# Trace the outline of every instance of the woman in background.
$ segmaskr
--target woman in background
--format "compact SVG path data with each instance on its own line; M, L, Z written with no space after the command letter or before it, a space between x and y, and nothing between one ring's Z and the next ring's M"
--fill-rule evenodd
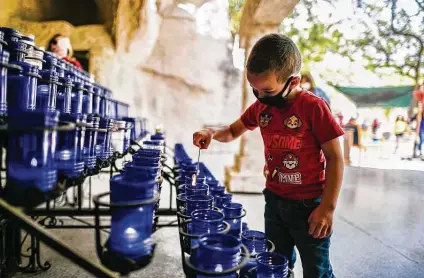
M80 63L77 59L73 57L73 52L71 44L69 38L61 34L55 34L51 39L46 50L55 53L59 58L64 60L72 64L78 68L83 69Z
M311 92L315 95L323 99L330 105L330 100L323 90L316 86L312 76L310 73L305 73L307 74L302 74L300 84L301 88L302 88Z
M400 140L403 136L404 134L407 130L407 123L402 116L397 116L395 123L394 134L395 132L396 140L396 146L394 152L395 154L399 146Z

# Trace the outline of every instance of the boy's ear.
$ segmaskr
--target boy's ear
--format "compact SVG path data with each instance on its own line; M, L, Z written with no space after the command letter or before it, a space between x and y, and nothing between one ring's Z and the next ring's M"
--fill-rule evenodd
M300 85L300 83L301 77L299 76L293 76L293 78L291 82L290 87L292 89Z

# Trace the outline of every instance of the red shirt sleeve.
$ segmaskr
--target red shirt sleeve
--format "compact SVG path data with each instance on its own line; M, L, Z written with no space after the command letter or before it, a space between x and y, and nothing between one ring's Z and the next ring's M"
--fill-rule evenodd
M240 118L245 127L250 130L254 130L257 126L258 128L257 116L258 106L259 102L257 101L254 103L249 107L247 109L241 116L241 118Z
M317 99L316 103L314 103L314 107L312 110L312 117L311 126L312 132L320 145L321 145L340 136L344 135L344 131L336 121L333 116L328 105L325 101L321 99Z

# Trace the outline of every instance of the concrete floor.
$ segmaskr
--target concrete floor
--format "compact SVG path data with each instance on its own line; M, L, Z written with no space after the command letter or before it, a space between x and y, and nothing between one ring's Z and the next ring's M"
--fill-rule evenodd
M331 254L332 263L337 277L404 277L412 278L424 277L424 191L424 172L419 171L393 170L347 167L343 186L334 222L334 230ZM158 231L155 235L158 246L153 263L143 270L133 273L129 277L176 277L184 277L182 270L178 242L179 244L177 228L166 228ZM68 261L50 250L43 248L42 260L48 260L52 265L51 270L34 275L38 277L93 277L88 274ZM91 258L97 260L94 250L94 233L90 230L54 230L56 234L82 253ZM259 195L247 195L237 194L234 198L242 202L247 211L247 218L250 229L263 230L263 197ZM300 262L295 267L296 277L302 277ZM162 204L166 204L166 190L162 199ZM106 180L97 180L103 185L108 185ZM20 273L18 277L35 276Z

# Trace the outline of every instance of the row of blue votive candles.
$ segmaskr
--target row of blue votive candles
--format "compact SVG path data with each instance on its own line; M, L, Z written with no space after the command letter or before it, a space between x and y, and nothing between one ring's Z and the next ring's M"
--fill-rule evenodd
M190 235L198 235L200 239L190 238L185 238L182 247L185 253L190 254L190 261L198 269L214 273L219 273L233 268L240 264L245 255L241 251L241 244L245 245L250 253L248 263L241 269L228 274L217 276L223 278L233 278L237 277L252 278L286 278L289 272L287 259L280 254L274 252L264 233L248 229L247 223L240 221L244 214L242 204L232 201L232 194L225 193L225 187L221 186L204 164L199 167L200 171L195 184L192 184L192 175L197 173L196 165L190 158L181 144L176 144L174 159L179 177L177 181L177 208L180 213L191 220L183 225L183 230ZM229 227L229 232L224 234L227 223ZM196 275L196 278L210 277L202 275Z
M0 119L8 124L9 136L7 141L8 161L8 183L24 188L34 187L43 192L51 190L57 183L58 175L62 174L69 178L77 178L86 168L90 171L95 167L97 159L107 159L116 151L123 153L129 147L131 139L136 140L146 134L146 120L128 117L129 105L113 99L111 90L94 81L90 74L57 57L52 53L44 51L37 47L32 36L24 36L18 30L0 26Z

